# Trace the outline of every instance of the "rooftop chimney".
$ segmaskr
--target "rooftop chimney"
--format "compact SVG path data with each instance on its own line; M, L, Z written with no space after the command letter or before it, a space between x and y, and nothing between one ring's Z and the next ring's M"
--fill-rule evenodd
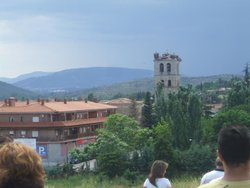
M44 105L44 99L41 100L41 105Z
M8 103L10 104L8 105L12 107L15 106L16 99L14 98L16 97L10 97Z
M28 98L26 101L27 106L28 105L29 105L30 102Z
M6 107L8 104L8 100L6 99L4 101Z
M67 99L64 99L64 104L67 104Z

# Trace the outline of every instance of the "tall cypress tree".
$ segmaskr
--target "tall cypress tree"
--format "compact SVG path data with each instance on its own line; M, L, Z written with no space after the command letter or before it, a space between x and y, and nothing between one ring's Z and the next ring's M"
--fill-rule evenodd
M152 103L153 103L151 94L149 93L151 92L146 92L146 94L144 100L144 104L142 108L141 121L141 126L147 128L145 127L149 128L152 128L154 123L153 111L153 107Z
M136 101L134 97L132 97L131 100L131 104L129 106L129 117L131 117L137 120L138 120L138 112L137 105Z

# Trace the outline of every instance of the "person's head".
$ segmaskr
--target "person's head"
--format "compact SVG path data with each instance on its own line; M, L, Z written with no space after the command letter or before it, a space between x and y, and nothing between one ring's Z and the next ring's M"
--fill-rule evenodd
M44 188L44 182L45 174L44 170L42 166L42 162L41 157L37 154L35 150L23 144L19 143L5 143L0 149L0 187L3 188Z
M250 133L248 128L244 126L229 126L231 127L226 127L222 129L219 133L218 142L218 153L221 160L225 162L226 165L231 166L237 166L241 164L244 164L248 162L250 158Z
M165 174L168 167L168 163L165 162L161 160L158 160L154 161L154 162L151 167L151 171L150 174L149 179L151 183L151 184L155 185L155 180L156 178L160 178L164 177Z

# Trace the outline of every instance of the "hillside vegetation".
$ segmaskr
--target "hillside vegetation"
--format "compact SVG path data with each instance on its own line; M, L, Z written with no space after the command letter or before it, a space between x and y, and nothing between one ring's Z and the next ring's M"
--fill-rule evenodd
M5 83L0 81L0 100L4 100L3 99L11 97L11 96L14 97L21 99L24 98L34 98L38 96L38 95L30 91L14 86L10 84Z

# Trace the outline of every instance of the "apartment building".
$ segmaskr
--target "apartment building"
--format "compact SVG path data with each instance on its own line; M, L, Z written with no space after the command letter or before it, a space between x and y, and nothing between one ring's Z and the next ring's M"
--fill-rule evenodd
M63 162L68 161L68 153L72 148L79 147L84 147L87 143L96 141L96 129L104 127L102 126L108 116L115 113L117 107L109 105L87 101L69 101L65 100L61 101L51 101L45 100L29 101L31 100L23 101L18 101L12 97L0 103L0 135L8 135L15 139L36 140L36 148L38 152L42 157L45 165L52 165Z

